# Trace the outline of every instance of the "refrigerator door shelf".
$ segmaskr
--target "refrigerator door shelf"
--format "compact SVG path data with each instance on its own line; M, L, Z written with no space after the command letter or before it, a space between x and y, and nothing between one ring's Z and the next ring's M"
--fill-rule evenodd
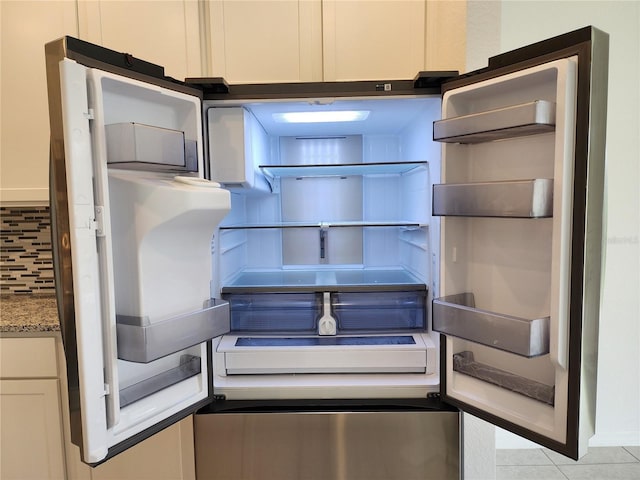
M162 390L201 373L202 369L201 364L201 358L194 355L185 354L180 356L180 362L178 366L124 388L120 390L119 394L120 400L120 406L123 408L135 402Z
M453 143L478 143L515 137L551 132L555 130L555 103L541 100L535 101L513 106L441 120L434 123L433 137L434 141Z
M228 302L218 299L210 299L207 306L201 310L172 317L157 323L151 323L148 317L137 317L120 315L116 316L118 358L134 362L147 363L170 354L204 342L229 331L230 323L229 306Z
M132 122L105 125L105 131L107 155L107 162L110 166L118 168L163 171L194 172L198 171L197 142L192 140L186 140L184 131L164 128Z
M473 352L468 351L464 351L453 355L453 370L520 394L547 404L553 406L555 395L555 387L523 377L507 371L503 370L475 361Z
M553 216L553 191L554 183L553 179L533 179L529 180L484 182L480 183L452 184L433 185L433 214L437 216L472 216L526 218L541 218Z
M547 354L549 350L549 317L529 319L497 313L475 308L475 302L473 293L462 293L435 299L433 303L433 327L436 331L527 357L532 357Z

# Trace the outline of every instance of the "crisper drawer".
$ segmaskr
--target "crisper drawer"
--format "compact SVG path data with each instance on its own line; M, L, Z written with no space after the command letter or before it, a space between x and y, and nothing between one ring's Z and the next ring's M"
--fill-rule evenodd
M278 332L299 333L310 333L315 331L317 327L317 321L322 313L322 293L236 293L223 295L225 299L229 302L231 315L231 330L237 332L253 332L274 333Z
M381 291L359 292L337 292L332 294L332 312L337 321L337 327L339 332L353 332L357 331L366 332L414 330L424 330L426 325L425 309L427 290L417 290L415 291Z

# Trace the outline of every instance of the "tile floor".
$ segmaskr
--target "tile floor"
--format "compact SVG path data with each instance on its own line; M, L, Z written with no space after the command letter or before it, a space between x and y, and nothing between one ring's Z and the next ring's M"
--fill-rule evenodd
M496 451L496 480L503 480L640 480L640 445L631 447L590 447L588 453L578 461L574 461L547 449L516 449L510 450L502 449Z

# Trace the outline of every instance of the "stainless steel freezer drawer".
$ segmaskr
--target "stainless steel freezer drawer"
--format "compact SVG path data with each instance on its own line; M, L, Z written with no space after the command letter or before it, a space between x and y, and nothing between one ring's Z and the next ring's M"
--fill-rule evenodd
M194 416L196 475L198 479L253 480L316 480L339 479L394 480L428 479L441 480L459 478L459 413L454 411L333 411L303 411L256 413L224 413L198 414Z

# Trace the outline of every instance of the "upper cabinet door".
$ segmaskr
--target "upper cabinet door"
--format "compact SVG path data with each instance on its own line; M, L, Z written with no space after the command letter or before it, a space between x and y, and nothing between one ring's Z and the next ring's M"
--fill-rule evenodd
M64 35L77 35L77 20L74 2L32 2L2 1L0 7L0 42L2 46L2 68L0 74L1 121L0 134L0 199L5 207L6 203L47 205L48 201L48 185L49 135L47 119L47 88L42 53L44 43ZM28 97L29 107L25 109L25 101Z
M208 63L203 72L204 75L224 77L229 83L271 83L370 80L413 78L419 70L463 70L466 55L465 46L466 2L433 2L410 0L399 0L391 2L369 1L306 0L250 1L216 0L208 2L204 19L209 28L208 52L204 52Z
M441 217L440 297L433 302L433 328L443 334L441 345L441 394L447 402L574 459L584 454L595 424L595 391L601 256L608 43L608 36L590 27L490 59L488 69L445 84L441 120L434 123L434 140L443 142L442 179L433 192L433 214Z
M466 2L441 2L406 0L385 1L356 1L322 0L323 81L370 80L412 78L420 71L427 70L464 70L466 56L465 43L466 13Z
M208 58L209 66L204 74L223 77L230 83L272 83L322 81L322 31L321 16L322 8L320 0L248 1L216 0L207 3L208 9L206 20L210 26L210 35Z
M374 80L386 79L411 78L418 72L425 69L425 14L426 2L416 1L382 2L363 2L324 0L322 12L323 40L323 68L325 81Z
M182 80L188 77L203 76L201 56L201 38L199 2L184 0L145 1L125 2L102 0L78 0L78 21L80 38L87 41L123 52L127 52L139 58L164 66L167 75Z

